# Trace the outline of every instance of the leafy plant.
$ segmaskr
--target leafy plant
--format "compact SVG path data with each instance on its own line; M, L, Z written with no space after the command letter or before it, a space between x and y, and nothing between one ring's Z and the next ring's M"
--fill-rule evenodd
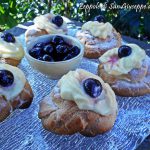
M2 2L0 4L0 29L2 30L10 28L18 24L18 23L22 23L31 20L39 14L43 14L47 12L47 7L46 3L42 2L37 1L39 0L2 0Z

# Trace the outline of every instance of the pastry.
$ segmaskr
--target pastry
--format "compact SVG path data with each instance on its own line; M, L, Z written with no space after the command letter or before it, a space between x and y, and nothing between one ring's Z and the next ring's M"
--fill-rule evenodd
M76 36L85 47L85 49L84 56L88 58L98 58L107 51L113 48L115 48L121 46L121 36L113 27L109 22L102 22L105 20L101 17L95 17L97 18L93 21L89 21L83 24L82 28L76 34Z
M7 64L0 64L0 122L1 122L8 117L11 113L13 111L16 109L24 109L29 107L32 101L33 97L32 89L31 88L28 82L25 77L24 73L18 68Z
M52 14L53 13L48 13L48 14L37 16L34 20L34 25L30 26L28 30L27 30L25 34L25 38L26 42L28 42L34 38L42 35L49 34L66 34L67 32L67 25L66 23L61 16Z
M112 88L117 95L124 96L139 96L150 93L150 59L146 54L144 50L137 45L135 44L126 44L128 45L123 45L119 48L115 48L107 52L99 58L100 62L98 69L98 74L105 82L109 83Z
M24 56L24 52L23 48L21 44L18 40L18 39L14 37L11 33L0 33L0 63L7 63L11 65L16 66L20 63L21 60Z
M49 95L44 98L40 104L39 118L41 119L44 128L47 130L57 134L70 135L78 132L83 135L88 136L95 136L98 134L103 133L111 129L115 121L118 109L117 106L116 98L114 93L108 84L103 82L101 78L91 73L81 69L77 69L76 71L71 71L62 77L54 88Z

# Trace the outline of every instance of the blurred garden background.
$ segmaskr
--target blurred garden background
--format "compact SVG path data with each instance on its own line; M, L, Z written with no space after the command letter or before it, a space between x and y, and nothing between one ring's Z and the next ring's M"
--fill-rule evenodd
M107 21L111 22L116 29L124 35L130 36L134 38L139 39L148 43L150 43L150 0L125 0L127 1L121 0L68 0L0 0L0 31L3 31L13 27L20 23L23 23L32 20L38 15L47 13L51 11L56 14L59 14L67 17L73 20L84 22L90 20L91 20L96 16L100 14L104 15L105 16ZM145 5L149 6L149 8L140 10L132 9L109 9L109 7L96 9L89 9L88 11L84 9L81 9L81 4L90 6L91 5L95 5L95 7L98 3L105 4L107 3L107 6L111 6L110 5L115 2L117 5L121 5L125 3L129 5L137 5L139 4L144 6Z

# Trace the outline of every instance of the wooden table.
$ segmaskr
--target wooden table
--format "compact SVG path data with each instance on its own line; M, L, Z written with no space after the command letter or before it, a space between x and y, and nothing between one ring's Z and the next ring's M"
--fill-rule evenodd
M138 45L144 49L146 50L146 52L150 54L150 44L148 44L144 42L138 40L127 36L122 36L123 40L128 42L129 43L134 43ZM24 23L23 26L21 25L15 27L6 31L6 32L10 32L16 36L18 36L24 33L25 33L26 29L25 28L31 25L33 25L33 22L26 22L28 23ZM138 150L150 150L150 134L137 149ZM74 21L72 22L68 22L74 24L78 26L79 26L83 25L79 22Z

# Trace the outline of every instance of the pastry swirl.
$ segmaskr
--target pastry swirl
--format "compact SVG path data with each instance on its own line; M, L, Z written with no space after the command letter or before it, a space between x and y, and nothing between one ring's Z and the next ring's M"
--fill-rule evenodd
M34 23L37 28L43 30L44 30L49 34L57 34L57 33L61 34L65 34L67 30L67 25L63 20L63 24L59 27L53 23L52 22L52 18L56 16L53 14L45 14L47 15L42 15L38 16L34 19Z
M104 23L100 23L96 21L94 21L94 24L98 24L98 28L96 30L94 26L89 25L89 23L82 26L82 29L77 32L76 35L76 36L85 47L85 49L84 56L88 58L98 58L102 55L107 51L113 48L115 48L121 46L121 35L108 23ZM100 24L102 24L102 29L101 26L99 27ZM106 27L105 29L105 24L106 24ZM109 27L110 25L111 27L110 29ZM108 24L108 26L107 25Z
M132 51L131 55L127 56L129 57L124 57L120 59L118 56L118 48L115 48L109 51L103 55L99 58L99 61L104 64L104 68L107 73L113 75L117 75L128 74L132 69L141 68L142 64L142 61L146 58L146 54L144 50L139 47L138 45L134 44L127 44L127 46L131 47ZM115 59L117 60L114 60ZM112 64L113 63L115 64Z
M51 94L45 97L40 104L39 118L42 120L43 127L47 130L53 132L57 134L73 134L77 132L81 133L82 135L89 136L95 136L98 134L103 133L111 129L115 121L118 109L117 104L114 93L113 92L109 86L109 85L104 83L100 78L86 71L80 69L73 72L69 72L73 75L74 74L72 82L69 80L70 75L66 74L66 77L68 77L68 82L67 82L67 78L62 77L56 86L52 91ZM83 90L80 86L80 92L77 85L75 85L71 87L71 85L76 84L74 80L78 80L82 85L81 80L87 79L87 77L91 79L92 78L100 81L103 87L104 86L106 86L106 90L105 87L104 88L100 96L101 98L97 101L95 101L95 104L92 104L94 102L94 98L91 98L84 93L83 95L82 90ZM63 80L65 80L67 84L62 87L61 84L64 84ZM101 107L96 109L96 106ZM72 83L70 85L69 83L70 81ZM99 102L102 105L98 105ZM95 107L92 107L92 105L95 105ZM90 106L91 105L91 107L87 107L88 105ZM81 75L76 75L79 73ZM78 91L80 93L75 93ZM89 108L94 108L92 110ZM67 95L64 93L68 93ZM109 95L107 98L107 94ZM57 88L60 87L60 89Z
M110 85L116 94L122 96L141 96L150 93L150 66L149 61L150 63L150 59L141 48L139 52L138 49L135 49L136 52L137 50L137 57L135 56L130 62L130 56L129 56L122 58L117 58L120 59L124 59L125 62L131 63L130 67L125 70L126 66L129 66L125 63L124 62L124 66L120 68L120 71L121 73L118 74L118 69L117 70L117 72L113 71L108 71L105 66L108 63L104 62L99 64L98 69L98 75L105 81L110 84ZM119 69L119 67L118 63L114 63L111 65L118 65L117 66ZM106 57L101 56L104 57L101 59L100 57L100 60L104 60L102 59ZM107 55L108 57L107 53L103 54L106 56ZM136 54L132 54L133 57ZM112 69L117 67L112 67ZM113 50L111 53L113 54ZM134 51L131 52L134 53ZM129 43L128 46L130 45ZM132 43L131 46L133 45Z
M23 48L21 44L18 40L17 38L15 42L16 43L9 43L5 41L1 38L0 39L0 57L5 58L13 58L20 59L24 56L24 52ZM0 36L2 35L1 33Z
M68 30L67 27L67 25L65 21L62 22L64 23L60 26L59 27L52 22L53 17L57 16L51 13L48 13L48 14L37 16L34 20L34 25L30 26L26 32L25 33L25 40L27 43L32 40L32 39L37 37L40 36L47 34L66 34Z
M10 113L16 109L23 109L29 107L32 101L33 97L33 93L31 88L22 71L16 67L11 66L7 64L0 64L0 77L1 75L0 83L0 122L7 118L10 114ZM9 80L11 79L7 78L11 76L10 75L12 75L13 76L11 81L13 81L10 86L9 84L7 83L9 83L8 79ZM6 75L6 72L9 72L10 74L9 76L7 77L3 77L2 76L2 75ZM3 81L4 80L5 80L7 81Z

